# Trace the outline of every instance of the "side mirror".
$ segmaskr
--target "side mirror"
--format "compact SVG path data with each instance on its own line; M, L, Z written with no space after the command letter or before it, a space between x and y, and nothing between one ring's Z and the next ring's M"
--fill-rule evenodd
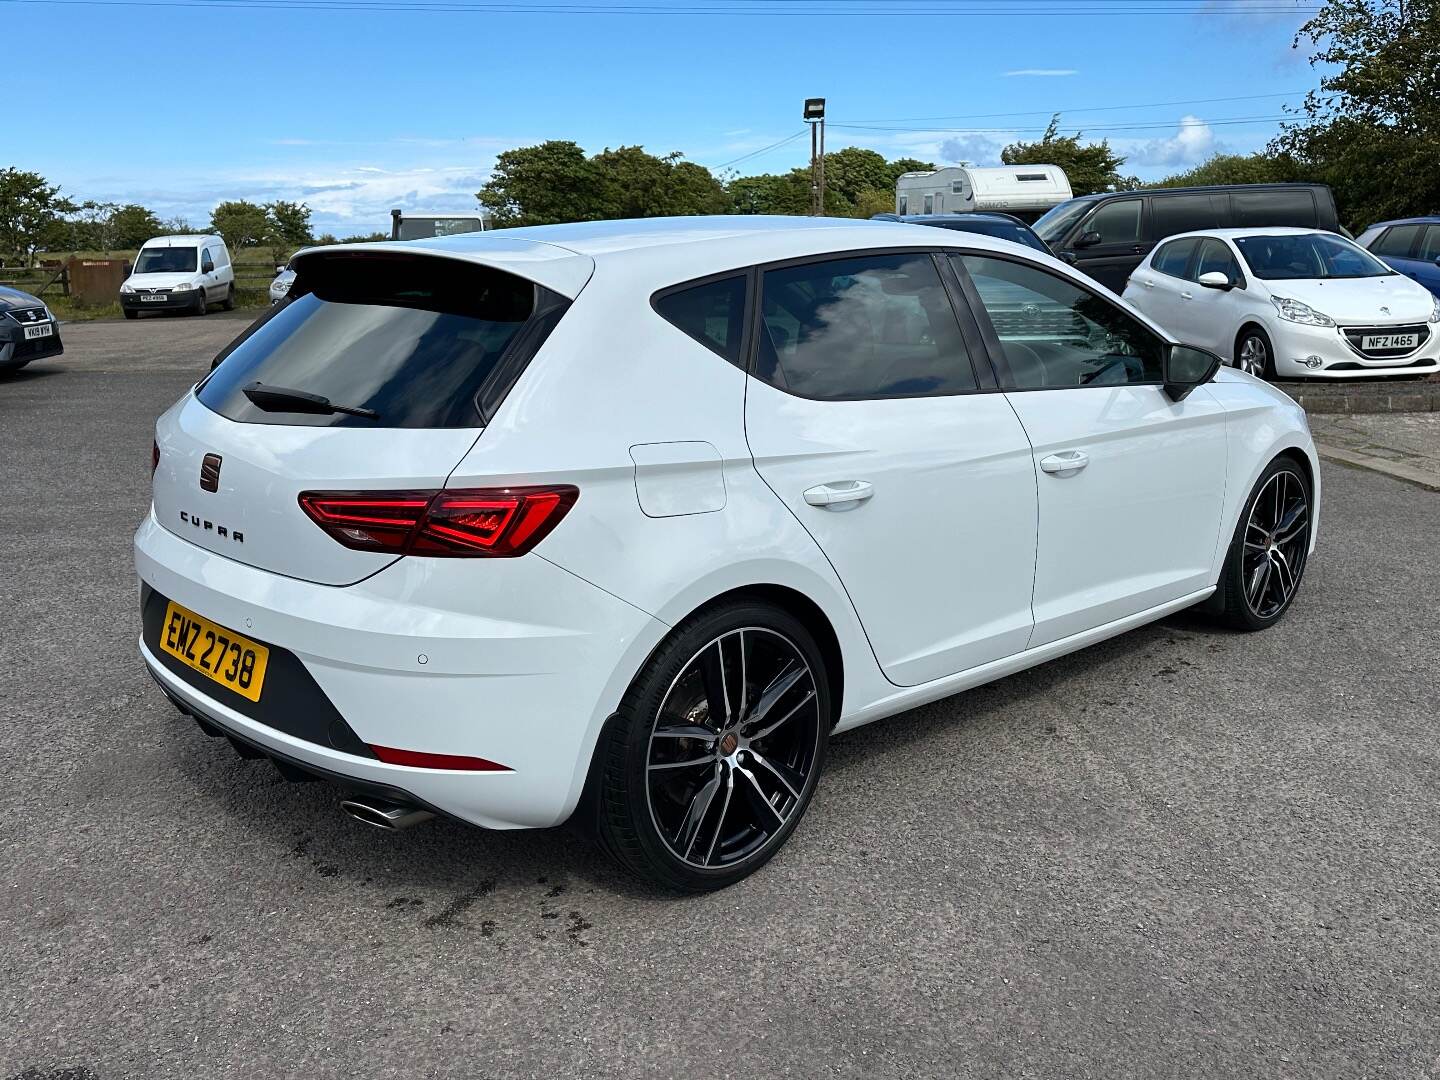
M1206 288L1224 291L1230 291L1236 286L1226 273L1216 271L1212 271L1202 274L1198 279L1198 283Z
M281 264L275 266L275 272L277 275L286 271L287 267L286 265Z
M1091 230L1081 234L1071 245L1075 248L1085 248L1097 245L1102 242L1103 236L1097 231Z
M1196 347L1184 345L1173 345L1168 347L1163 362L1164 391L1174 402L1182 401L1195 388L1211 380L1223 362L1218 355Z

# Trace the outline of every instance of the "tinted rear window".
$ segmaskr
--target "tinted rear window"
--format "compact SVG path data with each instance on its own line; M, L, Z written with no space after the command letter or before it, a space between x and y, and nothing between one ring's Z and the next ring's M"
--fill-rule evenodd
M1375 254L1396 257L1408 257L1421 228L1418 224L1389 228L1371 248Z
M741 352L746 293L746 277L739 275L661 294L653 298L653 306L661 316L697 341L737 366L744 367Z
M475 397L535 310L536 286L514 275L452 260L408 256L311 257L300 262L291 301L236 345L198 390L199 400L217 413L240 422L295 425L424 428L479 427L483 422ZM323 396L335 404L373 410L379 418L262 411L242 391L255 383Z
M1188 232L1214 228L1220 225L1219 215L1209 194L1155 196L1151 201L1152 234L1159 238Z
M1314 195L1307 189L1255 192L1238 191L1231 194L1233 224L1237 227L1264 227L1287 226L1314 229L1319 224Z

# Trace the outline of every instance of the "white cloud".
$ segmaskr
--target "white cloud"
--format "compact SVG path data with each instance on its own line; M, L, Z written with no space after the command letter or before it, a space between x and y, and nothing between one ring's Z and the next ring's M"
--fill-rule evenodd
M1029 68L1008 71L1004 73L1005 77L1067 77L1079 74L1078 69L1052 69Z
M1151 140L1117 139L1110 140L1113 147L1124 155L1130 165L1165 166L1176 166L1197 164L1222 151L1223 147L1216 138L1213 128L1198 116L1188 115L1182 118L1175 134L1171 137Z
M948 137L940 144L938 157L945 162L956 163L967 161L979 166L1000 165L1000 154L1005 146L1015 141L1015 137L989 132L975 132Z

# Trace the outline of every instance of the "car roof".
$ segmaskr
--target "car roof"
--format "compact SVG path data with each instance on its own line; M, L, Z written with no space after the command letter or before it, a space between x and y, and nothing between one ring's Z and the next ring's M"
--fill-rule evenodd
M634 284L660 287L761 263L874 248L904 248L971 247L1013 252L1018 245L979 233L916 229L904 222L861 219L754 215L720 215L599 221L513 228L432 238L306 249L295 257L299 260L338 250L415 252L465 260L518 273L566 296L575 297L598 268L612 263L634 277Z
M173 234L151 238L144 243L141 247L189 247L198 246L203 242L222 239L216 234Z
M1373 229L1399 225L1418 224L1440 224L1440 215L1423 215L1377 222L1369 225L1365 231Z
M1185 237L1212 237L1232 240L1255 236L1313 235L1336 236L1340 235L1323 229L1281 226L1269 227L1218 228L1196 230L1164 237L1162 243Z
M1175 194L1307 188L1320 188L1326 186L1319 183L1293 182L1281 182L1277 183L1201 185L1178 187L1148 187L1110 192L1099 192L1075 197L1069 201L1083 201L1087 202L1145 195L1170 195Z
M986 211L975 211L962 213L898 215L898 220L907 223L927 224L945 222L954 222L979 221L1000 224L1020 225L1029 228L1018 218L1002 212Z

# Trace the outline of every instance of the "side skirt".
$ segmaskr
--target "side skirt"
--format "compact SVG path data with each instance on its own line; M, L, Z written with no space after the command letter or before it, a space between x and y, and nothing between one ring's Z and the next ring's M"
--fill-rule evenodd
M1087 647L1200 603L1216 592L1215 585L1180 598L1110 623L1061 639L919 686L901 689L842 717L833 730L838 733L935 701L1008 676Z

